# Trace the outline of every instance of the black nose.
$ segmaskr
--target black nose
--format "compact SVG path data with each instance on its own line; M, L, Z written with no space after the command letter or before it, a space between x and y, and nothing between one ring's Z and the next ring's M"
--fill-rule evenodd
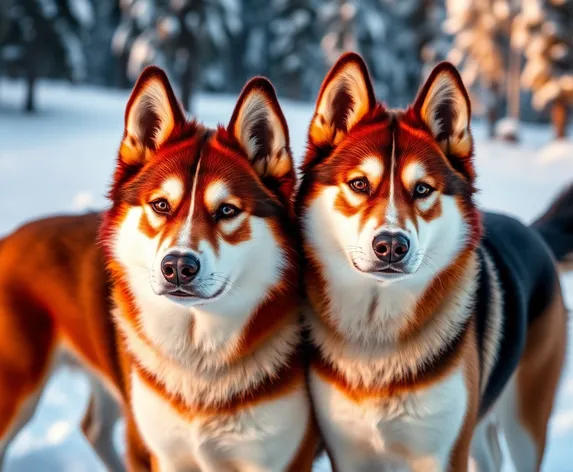
M198 258L191 254L179 254L173 253L165 256L161 263L161 271L166 281L178 286L186 285L193 281L200 269L200 263Z
M410 245L409 239L403 234L397 233L383 232L374 238L373 243L373 248L375 253L379 260L390 263L399 262L407 255Z

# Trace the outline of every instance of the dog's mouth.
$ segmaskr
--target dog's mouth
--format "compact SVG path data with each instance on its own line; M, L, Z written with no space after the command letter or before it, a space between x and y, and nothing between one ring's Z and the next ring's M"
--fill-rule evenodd
M183 298L198 298L197 295L183 291L184 290L177 289L177 290L170 292L169 295L172 296Z
M374 271L376 273L387 275L404 275L405 273L402 267L398 268L389 266L386 268Z
M191 286L187 289L180 287L178 287L173 290L164 294L170 297L177 299L194 300L200 300L204 301L213 300L221 295L225 290L227 285L226 283L219 287L213 294L204 294L206 293L195 291Z
M408 275L411 273L407 271L402 263L392 264L373 264L369 267L364 268L359 266L356 261L352 260L354 267L359 271L363 273L374 275L388 276L397 275Z
M395 264L373 264L369 267L361 267L353 260L353 264L356 270L372 277L380 284L385 284L397 282L407 277L411 276L413 272L408 271L406 267L401 263Z

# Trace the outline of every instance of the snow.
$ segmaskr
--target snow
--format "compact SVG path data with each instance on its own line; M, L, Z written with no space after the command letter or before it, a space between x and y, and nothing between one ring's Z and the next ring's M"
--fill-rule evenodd
M519 128L519 123L515 118L506 117L497 121L495 128L495 135L500 138L509 140L514 139L518 136Z
M59 212L76 212L103 208L107 204L104 197L113 169L115 156L122 133L124 107L127 100L126 92L105 90L88 87L72 87L66 84L40 83L38 90L39 113L33 117L19 112L25 91L19 83L0 81L0 235L8 233L26 220ZM506 211L529 222L542 211L563 185L573 180L573 141L550 142L551 130L544 126L521 125L519 144L485 140L486 128L477 122L474 127L480 192L479 201L484 207ZM78 426L87 401L88 383L81 373L64 368L58 370L48 385L35 417L16 439L8 452L6 472L104 472L103 467L81 434ZM573 349L569 349L567 368L551 422L544 472L567 472L572 470L570 450L573 440ZM234 98L204 94L198 96L195 102L198 115L209 127L228 120L234 107ZM291 130L293 151L298 158L302 155L307 127L312 111L312 106L281 100ZM573 275L565 275L563 281L568 306L573 307ZM315 466L316 472L329 472L327 463L323 460ZM120 423L114 436L121 451L122 428ZM503 472L512 472L507 463ZM569 330L573 340L572 322Z

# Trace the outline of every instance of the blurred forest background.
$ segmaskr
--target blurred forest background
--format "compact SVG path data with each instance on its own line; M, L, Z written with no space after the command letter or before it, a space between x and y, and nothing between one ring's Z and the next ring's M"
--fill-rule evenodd
M379 98L392 106L404 106L412 99L424 75L440 60L450 60L460 67L466 84L471 90L475 114L487 118L489 134L516 139L516 121L552 121L557 138L565 136L573 102L573 0L159 0L0 0L0 75L24 80L28 87L23 109L32 113L38 105L34 86L40 78L63 78L76 83L96 84L107 87L129 88L144 66L154 63L164 67L178 87L180 99L192 111L194 94L199 90L236 94L250 76L261 74L271 78L281 96L304 101L313 100L327 69L343 50L359 51L369 64Z

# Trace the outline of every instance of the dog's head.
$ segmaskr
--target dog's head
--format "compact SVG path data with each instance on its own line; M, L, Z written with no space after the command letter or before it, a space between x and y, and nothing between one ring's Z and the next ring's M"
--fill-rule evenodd
M224 300L229 304L254 306L266 296L271 287L277 287L294 268L297 259L291 252L292 196L295 180L287 126L272 86L265 78L255 78L246 85L227 126L209 130L196 122L187 120L163 71L151 66L143 72L134 88L126 109L124 133L110 195L112 203L102 234L108 257L119 268L135 296L153 305L166 300L181 306L207 305Z
M479 215L473 203L475 173L472 160L473 150L470 128L470 100L457 71L451 64L442 63L434 69L411 106L405 111L388 110L376 101L367 68L360 56L350 53L341 57L324 80L309 129L308 148L302 167L303 177L297 207L308 256L319 265L327 277L363 276L384 285L401 280L426 282L439 271L453 262L459 253L478 243L480 230Z

